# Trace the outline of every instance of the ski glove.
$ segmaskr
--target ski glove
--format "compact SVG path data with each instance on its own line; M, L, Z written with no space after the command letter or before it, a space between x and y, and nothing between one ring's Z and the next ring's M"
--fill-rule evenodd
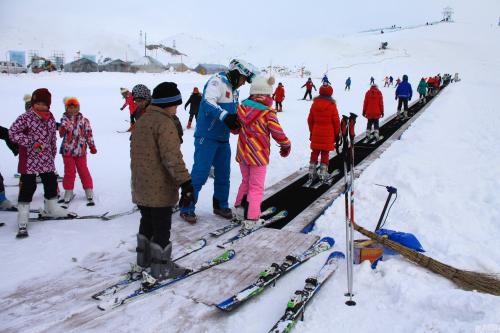
M281 146L280 151L280 155L283 157L285 157L289 156L291 149L291 145L283 145L285 146Z
M241 128L241 126L237 119L237 115L235 114L228 114L223 120L223 121L230 130L236 130L240 128Z
M96 154L97 152L97 150L95 146L91 146L93 147L90 147L90 153L92 154Z
M189 207L193 202L194 204L194 188L193 188L191 180L189 180L181 184L181 197L179 201L179 205L181 208L185 208Z
M44 149L44 148L43 144L39 143L35 143L32 147L32 151L36 153L39 153L43 151Z

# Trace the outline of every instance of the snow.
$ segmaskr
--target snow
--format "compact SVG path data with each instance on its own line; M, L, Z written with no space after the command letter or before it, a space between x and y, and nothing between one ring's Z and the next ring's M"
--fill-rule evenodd
M500 273L500 252L498 248L500 209L500 149L498 144L500 123L496 98L500 89L499 34L499 27L458 22L395 32L383 36L391 48L385 52L377 51L380 35L360 34L334 39L308 39L302 47L315 52L300 51L286 39L266 47L266 53L280 55L284 63L309 61L317 88L327 63L339 111L361 113L362 101L372 75L382 87L382 77L408 75L415 91L419 78L438 73L459 73L463 81L448 87L389 149L364 171L356 183L356 221L368 229L374 229L386 196L385 189L372 185L376 183L396 186L399 197L391 211L387 228L414 233L430 256L458 268L493 273ZM96 303L85 296L95 291L90 288L60 293L56 300L68 306L63 312L38 310L44 293L56 284L88 279L102 285L102 279L77 267L102 261L102 270L111 277L126 269L124 257L133 260L139 218L137 214L106 222L90 220L65 222L51 221L30 224L30 238L15 240L16 214L0 212L0 219L7 224L0 229L1 252L0 293L6 310L0 310L0 332L22 327L23 332L86 331L248 332L267 331L280 318L293 291L302 288L306 277L315 273L326 259L327 253L312 259L283 278L277 285L233 312L204 320L214 309L176 294L175 289L108 314L96 313ZM305 321L297 323L296 332L383 332L496 332L500 330L500 302L498 297L460 290L449 281L397 257L389 257L374 270L365 262L354 267L355 308L345 306L346 279L345 264L328 280L306 310ZM63 112L62 97L75 95L80 100L82 113L91 120L98 152L88 158L95 186L96 207L86 207L82 189L77 177L75 190L77 197L70 209L82 214L125 211L131 208L129 154L129 135L115 132L128 128L128 109L119 112L123 102L118 89L142 83L153 89L161 81L176 81L185 102L194 86L202 88L208 77L192 73L131 74L127 73L43 73L36 74L0 76L0 98L3 102L2 126L9 126L23 110L22 96L40 87L47 87L52 93L52 111L58 119ZM280 158L277 147L273 147L266 182L269 186L307 164L310 154L306 120L310 103L302 101L304 78L279 77L286 90L284 110L278 117L292 143L292 155L286 159ZM314 234L336 238L335 250L345 251L344 201L340 198L317 222ZM6 184L14 184L17 161L2 143L0 168ZM211 182L202 189L197 212L201 219L211 218ZM193 163L193 130L185 130L182 151L189 170ZM241 176L236 162L232 160L230 203L234 200ZM394 88L382 88L387 116L395 113ZM268 59L261 55L263 47L256 44L247 57L256 65L265 66ZM42 207L42 192L37 190L32 208ZM26 289L32 297L16 309L16 293L21 303ZM180 107L177 112L183 125L187 123L188 113ZM17 188L7 187L7 197L16 202ZM351 92L344 91L344 81L349 75L353 80ZM70 318L80 312L93 319L87 322ZM175 308L192 303L189 313L176 313ZM357 133L364 131L365 121L361 117L356 126ZM63 172L62 160L59 155L56 162L59 173ZM239 91L242 98L248 96L248 85ZM231 141L234 156L236 136ZM66 319L71 329L61 324Z

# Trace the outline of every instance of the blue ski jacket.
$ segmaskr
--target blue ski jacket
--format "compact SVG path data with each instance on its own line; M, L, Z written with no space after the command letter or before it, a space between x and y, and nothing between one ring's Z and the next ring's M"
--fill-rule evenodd
M395 93L397 99L398 98L408 98L408 100L411 100L412 96L412 89L411 85L407 80L403 80L398 86Z
M223 121L228 114L236 114L238 103L238 91L233 89L225 73L221 72L212 76L205 84L197 118L196 129L194 136L198 138L207 138L221 142L229 142L230 130Z

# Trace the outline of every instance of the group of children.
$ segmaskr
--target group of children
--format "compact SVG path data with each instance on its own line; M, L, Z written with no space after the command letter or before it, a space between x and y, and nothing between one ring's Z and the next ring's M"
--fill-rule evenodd
M65 192L63 201L69 202L73 197L73 193L76 171L79 174L89 205L93 205L93 181L87 166L86 154L88 148L91 154L96 154L97 150L93 138L90 122L80 112L80 103L76 97L68 97L63 100L65 110L60 123L56 123L54 116L50 110L52 99L51 94L48 89L42 88L34 91L31 96L25 96L25 112L17 118L8 130L8 139L11 145L15 146L19 155L18 171L20 175L18 203L17 207L18 213L17 219L19 230L17 237L22 238L28 235L27 229L32 198L36 188L37 176L39 176L44 188L44 208L41 214L48 217L67 217L72 215L66 208L59 205L58 177L56 173L55 160L57 153L57 132L62 139L59 151L63 158L64 166L63 188Z

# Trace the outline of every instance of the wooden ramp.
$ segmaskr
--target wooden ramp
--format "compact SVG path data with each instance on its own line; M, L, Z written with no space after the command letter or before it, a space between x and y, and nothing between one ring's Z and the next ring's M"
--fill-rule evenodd
M61 273L47 275L19 288L10 294L1 296L0 305L0 315L3 319L2 332L46 332L91 331L95 332L140 330L140 322L137 318L155 316L158 321L158 331L203 332L215 325L223 325L227 317L213 306L246 286L257 278L260 272L272 263L282 261L287 254L300 254L317 240L317 236L298 233L288 231L264 228L238 241L232 247L236 252L235 259L196 275L135 302L114 310L103 312L97 309L98 302L91 299L90 295L116 280L127 268L129 263L135 260L135 238L131 237L112 253L95 253L90 255L73 268ZM175 217L172 228L172 236L175 250L180 248L191 241L229 222L215 218L191 226ZM186 266L194 266L224 251L215 245L238 231L234 230L223 237L217 238L207 237L208 245L203 249L186 257L180 263ZM164 321L181 325L182 329L164 330Z

